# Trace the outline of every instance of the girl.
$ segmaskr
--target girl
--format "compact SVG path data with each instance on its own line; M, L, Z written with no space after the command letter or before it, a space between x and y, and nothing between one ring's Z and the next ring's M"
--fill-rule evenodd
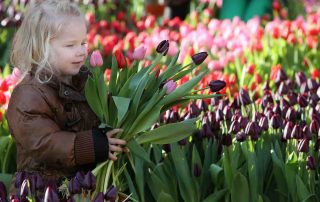
M21 181L21 170L26 175L40 175L46 183L56 182L63 177L71 177L76 171L92 169L96 163L107 159L116 160L112 152L124 152L126 148L121 147L127 143L123 140L112 137L121 130L117 128L108 132L98 128L99 122L87 103L84 94L84 87L89 71L83 64L87 56L86 37L87 30L85 18L75 3L64 0L48 0L30 5L22 24L16 34L11 57L11 63L22 71L22 80L13 91L6 115L12 135L16 141L17 149L17 169L20 175L15 177ZM15 188L19 188L19 183L15 183ZM15 190L12 185L11 194Z

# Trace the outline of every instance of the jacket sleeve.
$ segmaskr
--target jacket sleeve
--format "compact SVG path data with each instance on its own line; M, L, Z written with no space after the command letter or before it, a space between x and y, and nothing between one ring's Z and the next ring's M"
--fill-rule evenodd
M93 163L106 160L108 156L108 144L106 136L102 132L97 129L82 131L77 133L65 131L62 131L54 120L54 114L47 100L38 89L31 85L22 85L15 88L12 94L6 115L11 133L18 145L31 156L38 161L53 166L60 165L64 167L73 167L77 165L81 165Z

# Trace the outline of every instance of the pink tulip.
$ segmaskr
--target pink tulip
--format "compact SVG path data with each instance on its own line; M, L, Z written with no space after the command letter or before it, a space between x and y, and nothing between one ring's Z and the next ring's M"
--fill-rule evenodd
M146 53L146 47L143 45L140 46L134 50L133 55L132 53L132 58L136 60L142 60L144 57Z
M175 81L171 80L170 80L163 86L166 88L167 88L166 94L169 94L176 89L177 85Z
M103 65L103 60L101 54L98 50L94 51L93 51L90 58L90 65L93 67L98 67Z

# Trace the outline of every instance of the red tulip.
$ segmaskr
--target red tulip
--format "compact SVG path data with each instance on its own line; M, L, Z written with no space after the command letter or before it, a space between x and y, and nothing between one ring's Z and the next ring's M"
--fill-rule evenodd
M118 66L119 69L122 69L126 67L127 65L125 57L122 52L121 50L118 50L114 52L114 55L116 59Z

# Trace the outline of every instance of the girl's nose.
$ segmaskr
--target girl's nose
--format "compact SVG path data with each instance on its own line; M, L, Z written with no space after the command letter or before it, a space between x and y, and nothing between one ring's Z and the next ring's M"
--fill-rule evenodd
M87 55L87 47L85 46L81 46L78 48L77 55L78 56L83 56Z

